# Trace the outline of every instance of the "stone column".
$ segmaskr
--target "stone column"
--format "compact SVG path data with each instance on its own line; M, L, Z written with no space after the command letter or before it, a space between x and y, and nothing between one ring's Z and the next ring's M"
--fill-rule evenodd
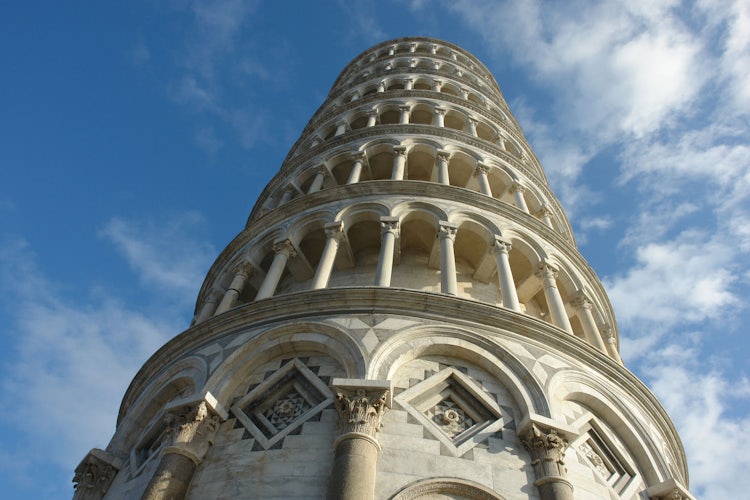
M413 42L409 44L409 52L412 53L416 52L417 44L416 42Z
M337 221L325 225L326 243L313 280L311 288L316 289L324 288L327 286L334 264L340 242L344 236L342 221Z
M437 44L430 44L429 49L430 47L430 53L434 55L437 54L438 46Z
M410 111L411 107L408 105L400 105L399 107L400 113L399 124L407 124L409 123L410 115Z
M389 381L368 380L334 379L331 384L336 394L334 402L339 417L338 422L339 435L334 444L334 460L328 488L327 499L332 500L369 500L374 498L377 460L380 448L377 437L382 424L382 418L387 408L391 407L391 385Z
M284 191L280 200L277 206L281 206L287 203L291 198L293 194L293 188L291 187L287 187Z
M375 286L381 286L386 287L390 286L394 256L396 238L399 230L399 220L395 217L381 217L380 221L382 234L381 246L375 279Z
M382 93L385 92L386 88L386 84L385 80L383 80L379 82L377 86L377 91L378 93Z
M407 148L404 146L393 146L394 158L392 174L391 180L403 180L405 171L406 159L406 152Z
M308 189L307 194L311 194L319 191L322 187L323 183L328 172L327 168L323 164L316 168L315 178Z
M412 90L414 81L412 78L406 78L404 81L405 90Z
M440 92L443 84L443 81L438 79L434 79L432 83L432 90L436 92Z
M543 205L537 214L541 219L548 227L553 228L551 216L551 211L547 205Z
M592 310L593 306L592 302L584 293L580 293L573 302L573 305L576 309L582 325L585 337L589 343L607 355L607 350L595 321Z
M215 312L220 299L219 298L221 293L217 290L212 290L209 294L201 309L199 314L195 321L195 325L201 323L209 318L214 315Z
M623 362L619 354L617 346L617 341L615 337L614 333L611 327L605 327L603 332L607 338L606 345L607 351L611 357L617 361L618 363L623 364Z
M467 132L471 135L475 137L477 137L477 126L478 120L477 120L473 118L468 118L467 121Z
M144 500L184 499L196 468L201 462L212 443L220 422L220 418L217 414L212 415L205 401L195 403L177 408L167 416L170 427L169 445L162 452L162 456L154 474L140 499Z
M339 136L345 133L347 129L347 124L345 121L341 120L336 124L337 128L335 132L334 136Z
M393 54L394 56L397 46L395 45L390 45L388 49L388 55L392 56Z
M526 189L521 183L515 182L511 187L511 193L513 194L516 206L520 209L527 213L530 213L523 194Z
M488 178L489 166L478 162L474 173L478 179L481 193L491 197L492 193Z
M220 303L215 312L216 315L220 314L228 310L236 304L239 297L242 292L248 278L251 274L253 270L251 266L246 263L242 263L234 271L235 275L229 287L226 291Z
M457 227L452 225L445 221L440 221L438 235L440 239L441 251L441 292L450 295L457 295L457 287L456 268L454 250L453 244L457 233Z
M363 152L358 152L353 155L354 161L349 177L346 184L353 184L359 182L363 166L365 160L365 156Z
M493 247L497 261L498 279L504 307L520 313L521 310L511 269L509 262L509 252L511 248L511 243L495 235L495 241Z
M470 93L468 89L462 87L460 90L462 97L467 100L469 99L469 95Z
M526 436L522 436L522 442L530 454L535 473L537 479L534 484L538 487L541 500L573 500L573 485L566 479L567 473L564 463L564 455L568 442L556 433L555 429L545 430L533 423Z
M438 181L440 184L449 185L449 175L448 164L450 156L450 152L443 150L438 150L437 155Z
M103 498L117 473L122 467L122 460L101 449L93 448L86 456L76 468L73 480L75 491L73 497L74 500L99 500Z
M368 112L368 120L366 126L367 127L372 127L376 125L378 116L378 111L376 110L372 110Z
M504 151L507 151L505 143L505 139L503 136L499 136L496 141L497 144L500 149Z
M434 107L435 117L435 126L440 127L445 127L444 122L445 116L447 112L447 108L436 106Z
M281 240L274 244L273 249L276 254L273 261L257 294L255 300L259 300L267 298L274 294L280 280L289 258L296 256L296 252L290 240Z
M572 327L566 313L563 301L556 284L556 278L559 271L548 263L543 262L536 274L542 281L543 289L553 324L567 331L572 334Z

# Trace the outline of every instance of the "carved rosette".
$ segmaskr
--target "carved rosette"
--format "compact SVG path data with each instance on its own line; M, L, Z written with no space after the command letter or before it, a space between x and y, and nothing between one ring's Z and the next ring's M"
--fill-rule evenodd
M164 453L176 453L189 457L198 465L212 444L221 419L216 415L210 415L205 400L196 404L184 406L167 415L167 420L170 427L171 441L170 445L165 449Z
M73 480L75 493L74 494L74 499L101 499L109 488L121 465L118 460L101 450L93 449L81 462L76 469Z
M382 417L387 407L388 390L369 392L364 389L357 389L355 395L348 391L339 390L336 394L334 403L339 416L338 425L341 434L352 433L364 434L375 439L377 433L382 426Z
M564 465L564 454L568 444L567 441L557 434L557 430L553 429L545 431L533 423L527 434L521 441L530 453L537 478L540 479L551 477L556 477L565 478L567 470Z

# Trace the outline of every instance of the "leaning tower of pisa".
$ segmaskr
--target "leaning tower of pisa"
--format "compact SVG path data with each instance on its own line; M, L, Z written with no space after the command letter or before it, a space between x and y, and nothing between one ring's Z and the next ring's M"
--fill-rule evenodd
M599 279L578 251L569 222L491 73L475 58L457 46L430 38L404 38L381 43L358 56L345 68L253 208L246 225L217 258L200 289L193 324L157 351L136 375L122 401L115 434L105 450L93 449L76 469L76 498L281 498L392 499L439 498L523 499L690 498L685 454L673 424L651 392L621 363L614 312Z

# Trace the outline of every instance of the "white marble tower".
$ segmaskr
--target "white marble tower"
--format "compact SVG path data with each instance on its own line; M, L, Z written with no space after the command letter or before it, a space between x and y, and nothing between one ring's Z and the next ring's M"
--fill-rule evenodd
M123 399L115 434L106 450L92 449L76 470L76 498L317 498L366 499L459 498L514 499L691 498L684 450L671 421L651 392L621 364L614 312L599 279L577 250L569 221L491 74L477 59L455 45L430 38L407 38L381 43L355 58L344 70L257 201L245 227L217 258L200 290L193 324L154 354L135 377Z

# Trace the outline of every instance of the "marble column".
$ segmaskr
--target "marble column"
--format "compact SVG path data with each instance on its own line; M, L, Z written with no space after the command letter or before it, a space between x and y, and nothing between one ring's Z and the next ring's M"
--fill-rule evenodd
M76 468L73 480L74 486L73 500L99 500L103 499L116 475L123 465L122 460L101 449L93 448L86 456Z
M141 498L145 500L184 499L197 466L200 464L211 445L219 425L220 417L212 413L204 400L197 403L180 407L169 413L167 418L170 425L169 445L163 450L159 463Z
M444 123L446 112L447 114L447 109L439 106L434 106L435 118L435 127L445 127Z
M334 136L339 136L343 134L347 131L348 125L344 120L340 121L336 124L337 127Z
M390 286L394 256L395 244L399 229L399 220L395 217L381 217L380 220L382 235L380 253L376 271L375 282L375 286L381 286L386 287Z
M346 184L353 184L359 182L361 175L365 158L365 154L361 152L358 152L353 155L354 161L349 177Z
M438 172L438 181L440 184L449 185L449 171L448 166L450 155L449 151L442 150L438 150L436 160Z
M380 81L377 86L377 91L378 93L382 93L385 92L386 88L386 82L383 80L384 81Z
M474 174L477 176L481 193L488 196L492 197L492 193L488 177L489 170L489 166L478 162Z
M195 321L195 325L201 323L209 318L214 315L221 297L222 295L219 290L212 290L209 294L201 309L199 314Z
M564 454L568 444L566 440L557 434L555 429L544 429L533 423L526 435L522 437L522 443L529 452L537 479L534 484L538 487L541 500L573 500L573 486L567 479L567 471L564 464Z
M404 146L393 146L394 155L394 159L391 180L403 180L404 178L406 162L406 152L407 148Z
M524 212L529 213L529 210L527 205L523 194L526 189L521 183L515 182L511 187L511 193L513 194L516 206Z
M315 172L315 176L309 188L308 189L307 194L311 194L319 191L322 187L325 178L329 173L327 169L324 165L320 165Z
M543 262L536 274L541 280L544 293L551 317L552 323L560 328L572 334L572 328L566 312L564 304L556 283L556 278L559 271L549 263Z
M296 252L290 240L284 240L276 242L273 246L273 249L276 254L273 261L257 294L255 300L261 300L272 296L275 292L289 258L296 256Z
M411 78L406 78L404 81L405 90L412 90L413 88L414 80Z
M518 296L509 261L509 252L512 244L496 235L493 247L496 256L499 284L504 307L517 312L521 312Z
M443 84L443 81L438 79L434 79L432 83L432 90L436 92L440 92Z
M457 227L452 225L445 221L440 221L438 235L440 239L441 257L441 292L450 295L457 295L457 281L454 248L453 244L457 233Z
M593 306L592 302L584 293L580 293L573 302L572 304L576 309L583 328L584 335L589 343L607 355L607 349L595 321L592 310Z
M382 424L382 418L385 412L391 405L391 385L389 381L371 380L334 379L331 384L335 394L334 404L338 414L338 425L339 435L334 444L334 457L327 495L328 500L369 500L374 498L377 461L380 448L377 437Z
M477 120L473 118L468 118L467 121L467 132L471 135L475 137L477 137L477 128L478 120Z
M553 228L553 225L551 217L552 213L548 206L543 205L537 213L537 215L548 227Z
M611 327L605 327L603 333L606 338L606 346L608 354L619 363L624 364L619 354L617 346L617 340Z
M233 280L224 295L221 302L215 311L215 315L221 314L234 306L237 302L239 297L243 290L247 280L253 271L253 269L248 263L242 263L235 268Z
M280 200L277 206L281 206L287 203L291 198L293 194L293 188L291 187L287 187L284 191Z
M344 236L344 227L342 221L337 221L325 225L326 243L321 256L312 284L311 288L316 289L325 288L328 284L340 243Z
M378 111L376 110L372 110L367 113L368 119L366 126L367 128L372 127L376 125L378 116Z
M400 105L399 107L400 113L399 124L408 124L410 119L410 113L411 107L408 105Z

